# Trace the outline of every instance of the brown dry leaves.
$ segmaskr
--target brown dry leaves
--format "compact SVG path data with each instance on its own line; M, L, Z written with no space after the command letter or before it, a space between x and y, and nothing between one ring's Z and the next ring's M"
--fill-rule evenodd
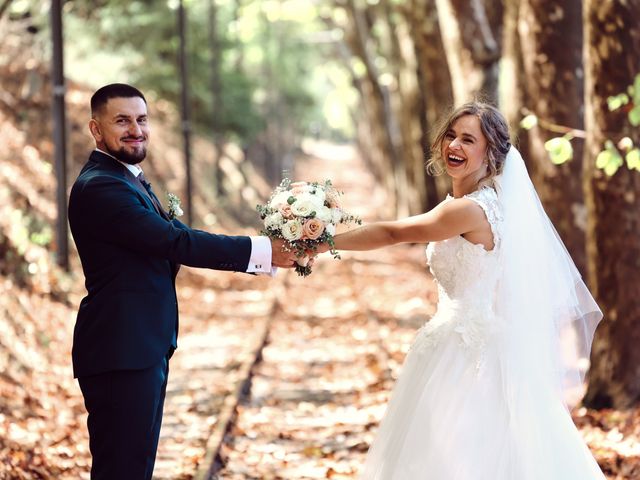
M421 265L422 247L379 253L365 261L343 260L335 263L330 259L317 263L314 274L305 280L289 275L282 311L272 324L270 340L254 373L251 395L240 407L236 424L228 436L222 453L228 464L219 476L226 479L327 478L355 478L382 413L396 375L416 329L432 309L429 299L433 288ZM387 274L393 270L411 274L402 278Z

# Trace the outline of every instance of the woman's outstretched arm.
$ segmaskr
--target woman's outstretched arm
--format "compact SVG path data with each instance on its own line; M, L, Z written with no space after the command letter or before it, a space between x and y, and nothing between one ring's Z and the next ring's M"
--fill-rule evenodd
M485 215L480 206L471 200L460 198L443 203L426 213L395 221L376 222L334 236L336 250L371 250L400 243L424 243L442 240L481 229L488 225ZM329 250L328 245L322 245L319 249L320 253Z

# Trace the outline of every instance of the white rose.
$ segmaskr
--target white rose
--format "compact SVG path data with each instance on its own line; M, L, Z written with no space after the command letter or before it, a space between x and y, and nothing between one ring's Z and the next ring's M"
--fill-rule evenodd
M285 222L282 227L282 234L285 239L289 241L293 241L298 240L302 237L303 233L303 228L302 223L296 219Z
M282 191L274 196L269 202L269 206L275 209L276 209L281 205L288 203L288 200L292 195L290 191Z
M283 216L278 212L276 212L266 217L264 223L266 228L277 229L279 229L282 225L284 221L284 220Z
M336 224L340 223L343 217L343 212L338 208L333 208L335 209L331 209L332 215L332 224Z
M316 210L323 206L324 206L324 195L313 194L309 193L304 193L298 197L298 200L308 201L314 205L314 210Z
M332 236L334 236L336 232L336 226L333 224L329 224L325 227L325 231L331 235Z
M325 192L321 187L317 187L316 189L315 187L315 193L311 194L310 192L310 195L316 198L323 205L326 198L326 196Z
M303 198L298 198L291 206L291 210L294 215L304 217L309 216L312 212L317 211L318 206L311 201L307 197Z
M329 208L325 206L321 206L317 211L316 209L316 217L324 223L326 224L331 222L333 218L332 212Z

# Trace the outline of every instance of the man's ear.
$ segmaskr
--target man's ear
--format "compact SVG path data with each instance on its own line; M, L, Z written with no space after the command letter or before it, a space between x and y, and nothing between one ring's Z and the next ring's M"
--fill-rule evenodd
M92 118L89 122L89 128L92 135L97 142L99 142L103 139L99 123L94 119Z

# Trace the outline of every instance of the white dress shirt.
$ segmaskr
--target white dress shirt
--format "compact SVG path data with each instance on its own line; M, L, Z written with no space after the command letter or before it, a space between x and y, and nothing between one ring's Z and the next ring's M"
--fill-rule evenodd
M277 268L271 265L272 255L271 242L267 237L261 236L250 236L251 244L251 253L246 273L266 274L271 276L275 275ZM126 163L119 160L112 155L97 148L95 150L100 152L113 158L124 166L137 178L142 172L141 166Z

